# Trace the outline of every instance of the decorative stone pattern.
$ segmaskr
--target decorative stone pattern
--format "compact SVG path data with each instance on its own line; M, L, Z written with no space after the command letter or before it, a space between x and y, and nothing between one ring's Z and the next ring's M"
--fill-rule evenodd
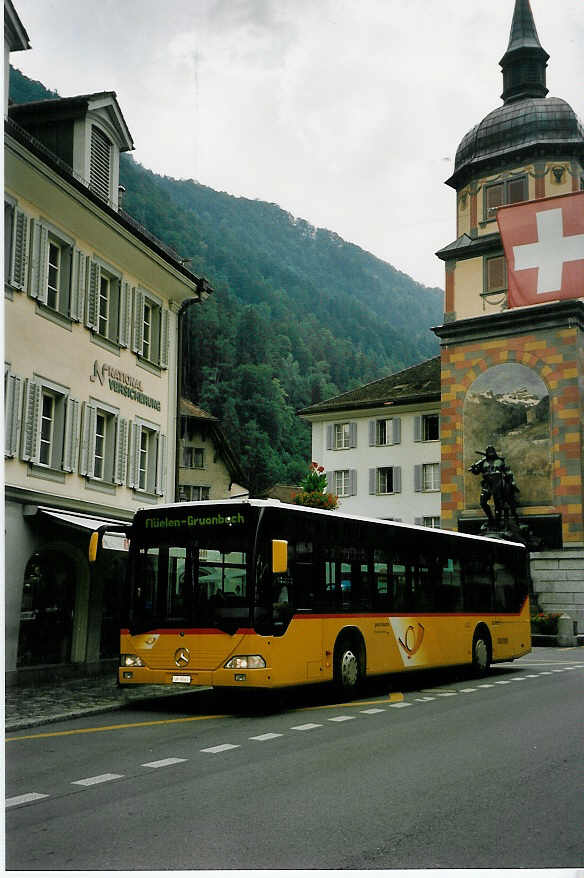
M548 328L506 337L442 344L442 397L441 420L442 455L442 527L457 529L458 519L464 508L463 438L461 429L465 396L474 380L488 368L502 363L517 362L530 367L539 375L549 390L552 437L552 479L553 509L548 510L561 514L564 544L582 544L584 537L582 510L582 402L578 376L584 374L584 357L582 333L578 327Z

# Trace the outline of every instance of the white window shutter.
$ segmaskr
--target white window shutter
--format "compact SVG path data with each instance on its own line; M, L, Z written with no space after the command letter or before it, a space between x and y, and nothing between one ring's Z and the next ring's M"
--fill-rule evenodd
M127 348L130 340L131 318L131 285L126 281L120 282L120 298L119 321L119 345Z
M376 446L376 420L369 420L369 446Z
M441 487L441 464L438 464L438 471L437 488L440 489Z
M329 492L337 494L336 487L335 471L331 471L326 473L327 477L327 484Z
M66 402L65 423L65 432L63 450L63 456L62 469L66 472L74 472L77 457L79 442L80 401L69 397Z
M165 308L161 308L160 317L160 352L159 363L160 367L164 369L168 368L169 327L168 325L169 317L169 311Z
M114 468L114 482L119 485L125 484L127 476L128 464L128 452L129 424L127 419L118 417L116 425L115 465Z
M127 478L129 487L134 488L139 487L139 472L140 450L140 444L141 426L133 421L130 426L130 435Z
M81 322L83 317L87 279L87 270L88 256L76 248L73 250L72 263L71 292L70 305L70 317L72 321Z
M369 494L374 495L377 493L377 470L374 468L369 468Z
M414 441L418 442L422 441L422 415L417 415L414 419Z
M402 489L402 470L401 466L393 466L393 493L400 493Z
M39 463L40 451L41 417L42 387L40 383L30 378L27 382L24 411L24 421L23 438L22 459L34 463Z
M100 284L100 265L92 259L90 259L88 268L89 274L87 289L86 312L86 326L90 329L97 330L98 326L98 300Z
M48 270L48 229L41 223L35 220L33 224L32 245L32 262L30 276L29 292L32 298L37 299L41 304L46 304L47 300Z
M94 476L95 458L96 429L97 425L97 406L85 402L83 414L83 430L79 470L80 474L91 478Z
M326 441L327 449L332 451L334 442L334 426L330 424L326 426L327 442Z
M132 350L141 355L143 348L144 312L144 292L138 288L134 288L133 317Z
M8 374L6 381L5 408L5 457L15 457L17 453L20 435L22 415L23 379L13 374Z
M357 447L357 424L353 422L349 424L350 447L353 448Z
M392 444L401 444L401 418L395 416L392 420Z
M23 211L16 209L14 213L14 219L12 249L10 261L9 283L14 288L23 291L26 289L26 284L28 272L29 256L29 218Z
M416 492L421 492L423 489L423 465L419 464L414 466L414 488Z
M156 494L160 496L164 495L166 488L167 465L166 452L166 436L160 433L158 437L157 460L156 479L155 490Z

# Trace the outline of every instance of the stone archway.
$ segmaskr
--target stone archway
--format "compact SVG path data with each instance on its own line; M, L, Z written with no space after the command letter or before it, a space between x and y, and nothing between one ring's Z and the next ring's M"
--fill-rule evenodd
M55 542L44 545L31 555L25 567L18 643L17 668L22 668L84 661L87 632L89 577L88 566L78 549L66 543Z

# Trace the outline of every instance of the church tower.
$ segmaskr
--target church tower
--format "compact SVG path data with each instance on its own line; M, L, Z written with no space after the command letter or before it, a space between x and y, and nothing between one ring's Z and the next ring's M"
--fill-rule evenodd
M529 0L515 0L508 46L500 62L503 78L502 103L464 136L457 150L453 175L446 181L457 193L456 240L436 253L446 267L444 324L435 330L441 342L442 527L478 533L485 519L479 505L480 481L467 470L487 445L494 445L513 471L519 488L519 517L531 533L532 568L541 607L568 611L584 632L584 396L584 288L581 297L509 309L507 267L497 223L497 209L507 205L584 191L584 128L573 109L561 98L548 96L546 77L549 55L541 45Z

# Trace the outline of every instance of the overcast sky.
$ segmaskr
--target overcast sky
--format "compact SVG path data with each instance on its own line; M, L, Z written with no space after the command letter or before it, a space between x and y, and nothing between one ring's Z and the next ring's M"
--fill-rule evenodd
M135 144L134 158L150 170L179 178L193 178L214 189L274 203L317 226L331 229L427 285L443 286L443 265L433 254L455 238L455 193L443 183L451 175L456 147L467 130L500 104L502 81L498 63L507 46L514 0L162 0L13 0L31 41L32 50L12 55L14 66L65 96L107 90L115 91ZM530 0L541 42L551 57L548 67L549 94L566 99L581 117L584 113L584 3L580 0Z

